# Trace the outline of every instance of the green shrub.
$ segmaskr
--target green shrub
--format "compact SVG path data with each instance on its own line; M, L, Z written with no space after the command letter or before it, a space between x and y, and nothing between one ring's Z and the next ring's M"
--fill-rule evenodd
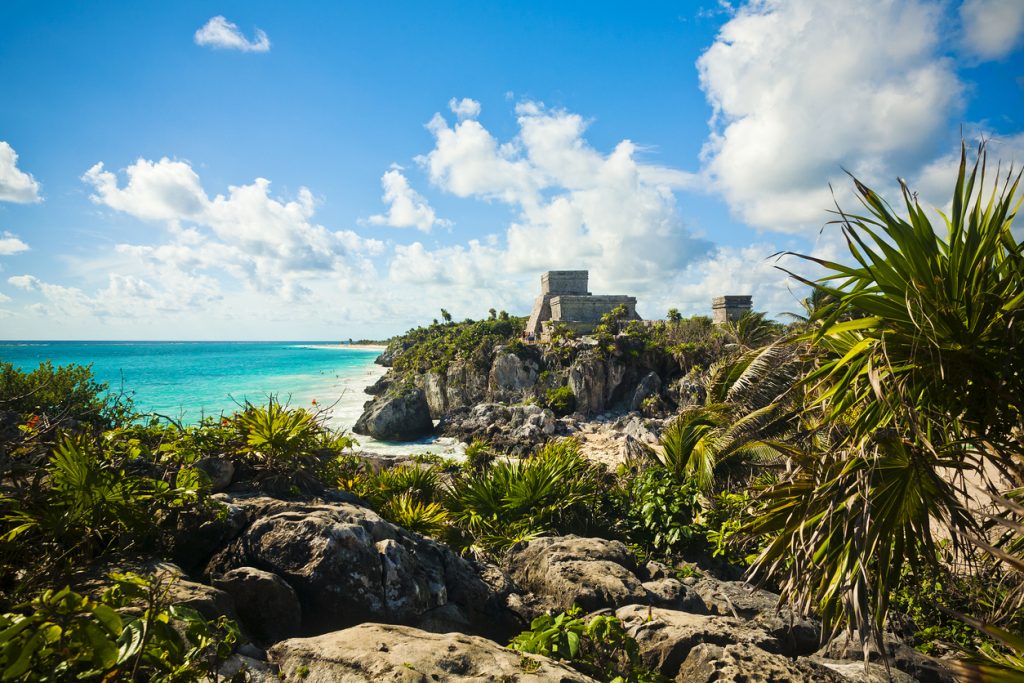
M552 410L559 417L573 413L576 408L576 397L571 388L567 386L550 389L546 392L546 406Z
M241 453L243 460L255 473L256 479L274 487L297 486L301 488L318 488L325 481L334 479L335 457L357 443L348 435L328 429L320 417L302 408L290 408L271 396L266 406L257 406L249 403L229 421L235 426L243 442Z
M475 439L467 446L465 454L466 458L465 463L466 467L474 471L481 471L487 469L494 460L496 456L486 441L479 439Z
M452 482L446 501L454 523L465 535L461 544L488 550L505 548L518 541L546 533L583 533L599 524L598 516L607 482L603 468L590 462L579 453L579 446L575 440L569 439L549 443L534 456L523 460L497 460L486 471L468 474Z
M45 477L37 478L32 486L14 496L0 498L0 552L5 557L4 568L26 566L26 558L32 558L27 568L41 573L57 560L67 566L79 561L86 561L109 550L142 546L155 537L159 517L172 509L192 505L198 498L204 480L196 470L182 468L176 476L177 486L173 487L165 481L131 473L123 464L106 460L98 444L85 435L65 438L53 452L45 469Z
M650 466L627 478L619 495L618 526L627 541L638 546L646 552L664 555L678 553L688 549L695 540L704 541L694 519L701 510L699 489L694 482L678 483L672 473L662 466Z
M82 423L101 430L127 423L132 411L130 397L109 395L107 385L94 381L91 367L72 365L54 367L49 361L30 372L19 370L10 363L0 361L0 410L9 410L18 413L24 421L33 420L38 428L54 432L75 423Z
M409 379L416 374L432 371L444 372L452 362L459 361L467 362L481 369L488 369L493 360L495 347L512 343L518 340L526 322L526 318L499 317L495 319L442 324L435 322L429 326L412 329L389 342L389 349L393 350L392 369L402 379Z
M731 564L745 567L750 565L769 541L771 537L759 537L751 538L743 532L743 524L756 514L756 503L746 491L735 493L724 491L716 495L710 505L695 520L707 541L713 556L722 558Z
M625 630L620 620L614 616L602 615L584 618L580 609L574 606L565 612L554 616L545 614L534 619L529 630L522 632L511 641L509 647L520 652L539 655L566 662L581 672L598 680L619 683L659 683L669 680L645 666L639 652L638 644Z
M383 469L375 476L367 480L363 494L375 505L383 505L396 496L404 494L409 495L413 501L430 502L439 499L441 492L440 480L436 469L432 467L422 467L414 465L401 465L387 469Z
M169 604L166 582L133 574L113 574L115 585L97 600L73 592L68 588L44 591L30 601L0 616L0 679L11 682L116 681L180 682L217 681L217 666L230 655L239 636L238 626L224 617L209 623L192 609ZM129 604L134 608L132 612L118 611Z
M443 505L438 502L426 502L416 499L410 492L406 491L391 498L380 507L380 515L395 524L411 531L425 535L441 538L447 527L449 516Z

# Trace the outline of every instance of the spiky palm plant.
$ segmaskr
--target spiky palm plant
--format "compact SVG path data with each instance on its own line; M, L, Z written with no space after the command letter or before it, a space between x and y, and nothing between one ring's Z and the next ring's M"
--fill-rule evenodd
M440 502L426 502L419 500L409 492L403 492L387 501L380 510L382 516L397 525L414 532L429 536L440 537L447 527L448 513Z
M858 628L863 637L883 631L889 598L903 570L918 558L936 558L941 537L964 557L974 553L982 532L971 513L964 480L968 472L984 477L987 466L1016 479L1024 403L1024 355L1020 349L1024 307L1024 252L1011 230L1020 175L1009 172L984 198L985 149L970 170L963 148L950 214L942 215L943 237L902 180L903 216L854 178L865 215L838 213L853 265L796 255L825 267L828 274L817 283L795 276L833 300L813 317L807 338L819 360L800 385L806 396L805 428L819 432L799 442L795 473L764 492L765 514L748 528L775 538L753 565L753 575L774 577L792 604L822 613L829 628Z
M446 501L454 522L468 532L477 545L490 549L507 547L516 541L555 531L566 533L582 530L594 516L602 486L603 470L580 455L578 443L573 438L549 443L532 457L521 460L496 460L487 470L471 474L452 483Z

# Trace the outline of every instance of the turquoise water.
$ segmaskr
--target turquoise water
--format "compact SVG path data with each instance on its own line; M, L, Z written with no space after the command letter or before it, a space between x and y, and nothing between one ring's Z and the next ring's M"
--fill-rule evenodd
M156 412L191 425L206 415L231 414L244 402L265 403L271 394L294 406L328 408L327 419L332 427L350 430L361 413L364 402L369 398L362 390L382 375L385 369L373 362L380 350L351 348L314 342L132 342L0 341L0 359L27 371L48 360L55 365L76 364L91 365L95 380L107 383L113 392L122 389L132 395L138 412ZM362 450L395 453L456 453L461 450L451 442L427 440L413 444L394 444L357 436Z
M362 393L363 380L375 375L377 351L336 348L299 343L222 343L112 342L0 342L0 358L24 369L31 369L47 359L57 365L70 364L91 365L96 380L107 383L114 392L122 387L133 394L137 409L144 412L158 412L193 423L205 415L233 412L245 400L261 404L272 394L295 405L310 405L314 399L321 405L330 405L343 399L347 393L358 391L360 402L366 398Z

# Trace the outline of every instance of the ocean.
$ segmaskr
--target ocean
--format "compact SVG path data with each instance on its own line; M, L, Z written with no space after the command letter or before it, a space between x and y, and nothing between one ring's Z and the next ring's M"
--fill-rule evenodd
M231 414L244 402L265 403L271 394L293 406L330 408L328 420L331 427L351 430L369 396L362 391L385 371L373 362L380 351L309 342L136 342L0 341L0 359L28 371L47 360L56 365L74 364L91 365L95 380L108 384L111 390L130 393L139 412L156 412L190 425L209 415ZM365 436L356 436L363 450L393 453L445 452L451 445L430 440L411 444L382 443Z

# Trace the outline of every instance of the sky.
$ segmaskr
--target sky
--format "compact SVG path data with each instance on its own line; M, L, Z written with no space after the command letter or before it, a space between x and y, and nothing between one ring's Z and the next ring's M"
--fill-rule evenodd
M798 309L804 293L777 265L815 276L804 262L772 258L784 250L841 260L844 246L829 209L856 207L847 171L894 200L902 177L926 204L941 208L949 202L961 141L989 140L990 163L1024 163L1024 2L1013 0L831 2L810 0L729 2L303 3L255 2L95 3L4 0L0 13L0 339L320 340L388 337L450 311L456 319L484 317L490 307L526 316L546 269L589 269L591 292L636 295L641 316L659 319L670 308L706 315L716 294L752 294L755 308L775 316Z

